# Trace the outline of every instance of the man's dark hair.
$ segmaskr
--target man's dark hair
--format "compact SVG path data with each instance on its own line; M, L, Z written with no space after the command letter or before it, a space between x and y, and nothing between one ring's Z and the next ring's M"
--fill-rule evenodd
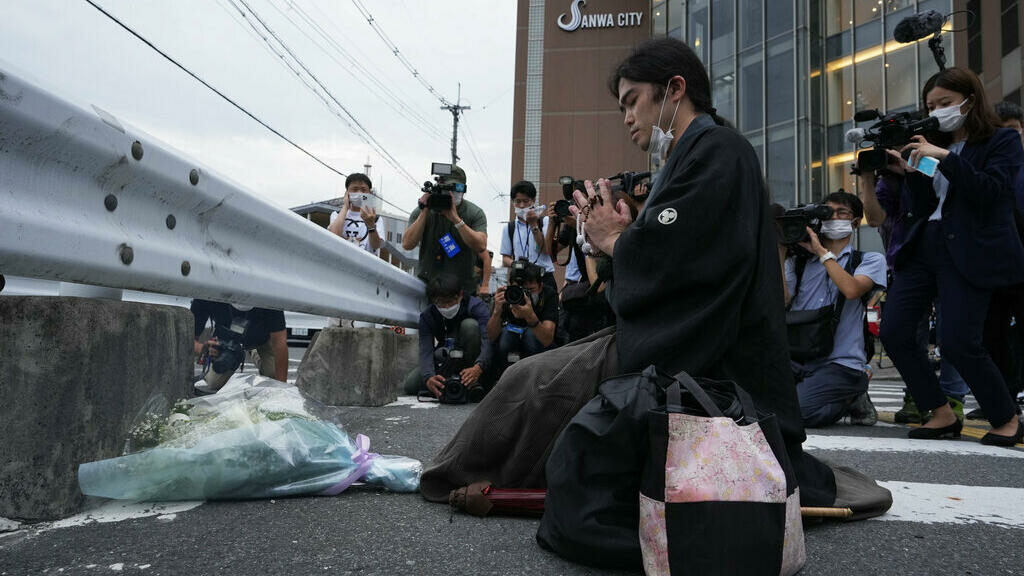
M542 267L525 259L520 259L525 265L523 270L520 274L521 281L535 282L539 283L542 282L544 271Z
M537 190L533 183L525 180L521 180L512 186L510 195L513 200L517 194L521 194L525 195L534 201L537 196Z
M366 174L358 173L351 173L346 177L345 184L346 189L354 182L362 182L366 184L368 188L373 189L372 183L370 179Z
M439 298L449 298L458 295L462 288L461 284L456 276L452 274L441 274L428 282L426 292L428 300L432 302Z
M1004 122L1015 119L1019 122L1024 123L1024 113L1019 105L1009 101L1003 101L998 103L994 107L994 111L1003 123Z
M863 218L864 210L863 203L856 195L846 192L842 189L828 195L824 200L825 203L833 202L849 208L854 214L855 220L859 221Z
M621 78L655 85L654 97L657 101L664 97L666 85L673 76L681 76L685 81L685 95L690 99L696 112L709 114L718 125L729 125L726 121L718 116L712 104L710 84L706 69L695 53L682 41L669 37L659 37L645 42L637 46L631 55L621 62L609 79L608 86L614 97L619 98L619 85Z

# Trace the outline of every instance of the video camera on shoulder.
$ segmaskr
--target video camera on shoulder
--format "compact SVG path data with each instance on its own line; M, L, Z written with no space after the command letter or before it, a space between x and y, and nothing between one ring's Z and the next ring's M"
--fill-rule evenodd
M828 205L807 204L799 207L786 210L781 216L777 216L776 220L779 230L779 241L791 249L798 248L798 244L809 240L807 228L813 230L816 234L820 234L822 222L831 218L834 210Z
M235 317L226 329L219 327L215 332L218 342L216 346L218 354L212 363L211 368L217 374L231 373L238 369L244 359L245 349L244 345L246 333L251 322L245 317Z
M431 174L435 177L434 182L426 181L421 189L422 192L429 194L426 204L429 209L436 213L446 212L451 209L453 202L452 193L466 193L466 184L459 182L443 182L446 177L452 175L452 165L447 163L432 163Z
M878 110L863 110L854 115L855 122L863 122L877 119L878 121L867 129L855 128L846 133L847 141L858 146L864 141L873 145L873 149L860 151L857 158L857 169L861 171L873 171L886 168L892 159L886 150L900 148L911 142L913 137L937 130L939 126L938 119L930 116L922 118L918 113L902 112L882 116Z

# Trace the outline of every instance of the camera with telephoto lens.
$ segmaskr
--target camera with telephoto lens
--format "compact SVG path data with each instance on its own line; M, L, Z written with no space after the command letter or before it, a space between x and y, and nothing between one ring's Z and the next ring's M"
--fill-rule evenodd
M426 181L421 189L422 192L429 194L426 204L429 209L437 213L441 213L451 209L453 202L452 193L466 193L466 184L459 182L444 182L445 178L452 174L452 165L444 163L432 163L431 174L435 176L434 182Z
M233 373L240 366L244 359L245 350L244 343L245 335L249 325L249 320L245 318L233 318L231 324L226 330L218 328L216 332L218 342L214 345L218 351L218 355L212 360L211 369L217 374Z
M913 137L937 130L939 126L938 119L930 116L922 118L918 114L907 112L896 113L883 116L876 110L866 110L855 113L855 122L861 122L879 119L876 123L866 129L855 129L847 132L847 140L858 145L862 142L867 142L873 145L873 149L860 151L857 158L857 170L871 172L885 168L892 160L887 150L900 148L911 142Z
M525 304L527 299L527 292L522 286L526 280L532 279L536 276L535 271L530 269L535 266L525 259L518 259L511 264L508 276L508 284L505 291L506 308L510 305L515 305L520 306Z
M826 205L810 204L787 210L780 216L776 217L776 221L779 228L779 236L780 242L790 248L795 247L798 243L808 241L807 227L813 230L816 234L820 234L822 222L831 218L833 214L833 209Z
M460 374L452 374L455 366L453 361L463 359L463 352L457 349L453 349L443 346L434 350L434 359L435 373L444 377L443 388L440 395L437 399L442 404L466 404L469 397L466 386L462 382ZM424 396L421 391L420 397Z

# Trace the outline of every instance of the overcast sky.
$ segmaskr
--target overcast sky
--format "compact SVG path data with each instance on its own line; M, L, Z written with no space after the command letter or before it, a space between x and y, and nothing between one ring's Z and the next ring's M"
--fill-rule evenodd
M80 105L93 104L180 150L247 189L286 208L343 195L344 181L231 106L82 0L4 0L0 2L0 69L28 79ZM356 135L288 69L238 13L238 0L96 0L101 6L256 116L342 172L360 171L369 156L374 184L386 199L410 211L420 194L413 184ZM468 198L487 212L490 246L497 253L503 219L507 221L508 199L494 197L510 184L516 5L512 0L423 2L411 0L361 0L382 30L429 83L443 96L454 102L461 81L463 102L473 108L464 114L459 137L460 164L467 171ZM350 0L244 0L392 156L419 182L427 179L432 161L450 161L451 114L401 65ZM360 63L370 76L353 68L339 47ZM410 114L426 120L426 126L405 117ZM321 29L317 30L303 18L312 19Z

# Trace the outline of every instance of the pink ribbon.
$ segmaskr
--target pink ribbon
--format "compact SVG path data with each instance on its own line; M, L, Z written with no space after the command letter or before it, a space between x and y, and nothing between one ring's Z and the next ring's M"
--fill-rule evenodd
M355 441L356 451L352 456L352 460L356 467L355 471L338 483L320 493L320 495L329 496L334 496L345 490L365 475L369 469L373 460L378 454L368 452L370 445L369 438L362 434L358 434Z

